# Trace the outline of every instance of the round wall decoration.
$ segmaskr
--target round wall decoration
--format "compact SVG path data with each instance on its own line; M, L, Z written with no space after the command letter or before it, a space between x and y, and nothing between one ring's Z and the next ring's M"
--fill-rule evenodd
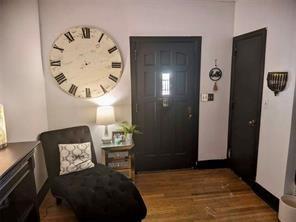
M217 81L221 79L222 75L222 71L221 69L217 67L217 59L215 59L215 67L210 70L209 74L209 78L216 83L214 83L214 85L213 90L216 91L218 90Z
M73 96L81 98L93 98L101 96L113 89L121 78L123 67L123 62L121 54L118 47L112 38L108 34L97 28L86 26L77 26L79 27L74 27L61 34L54 42L51 49L49 57L50 72L61 89Z
M222 76L222 72L220 68L216 67L215 67L211 69L209 73L209 76L212 81L216 81L220 80Z

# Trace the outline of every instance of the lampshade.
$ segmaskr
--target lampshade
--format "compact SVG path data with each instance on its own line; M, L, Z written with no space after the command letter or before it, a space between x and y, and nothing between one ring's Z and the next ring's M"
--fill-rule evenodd
M99 106L97 109L96 124L101 125L109 125L115 123L115 121L114 108L111 106Z
M5 123L4 110L3 105L0 104L0 149L6 147L7 143L6 124L5 126Z

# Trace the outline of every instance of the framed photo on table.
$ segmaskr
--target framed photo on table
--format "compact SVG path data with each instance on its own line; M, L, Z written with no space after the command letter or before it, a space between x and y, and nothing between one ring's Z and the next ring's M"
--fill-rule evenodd
M113 131L112 134L112 140L113 144L119 144L124 142L125 140L125 133L122 131Z

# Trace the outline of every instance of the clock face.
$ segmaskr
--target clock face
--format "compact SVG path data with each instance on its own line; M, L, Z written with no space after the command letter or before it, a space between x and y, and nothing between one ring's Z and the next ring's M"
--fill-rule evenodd
M92 98L101 96L113 89L119 81L122 74L123 66L121 54L115 43L110 36L99 29L92 27L83 26L72 28L61 34L53 43L49 58L50 62L50 70L52 75L57 83L64 91L73 96L83 98Z

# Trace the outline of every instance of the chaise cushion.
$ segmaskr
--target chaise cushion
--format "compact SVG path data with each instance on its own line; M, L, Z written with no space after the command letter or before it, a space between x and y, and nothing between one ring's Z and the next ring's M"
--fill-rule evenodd
M55 177L53 180L51 188L53 195L66 201L73 209L79 220L84 221L131 221L129 222L138 221L146 217L146 208L143 200L135 185L127 178L123 175L108 168L103 165L99 164L95 166L95 167L81 171Z

